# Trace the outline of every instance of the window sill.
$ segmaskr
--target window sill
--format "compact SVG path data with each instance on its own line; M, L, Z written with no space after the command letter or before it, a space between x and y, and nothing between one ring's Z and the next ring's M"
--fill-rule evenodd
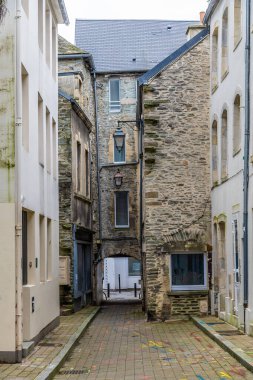
M167 295L170 296L179 296L196 295L208 295L209 292L207 288L206 290L174 290L167 292Z
M218 88L218 84L215 84L212 88L212 94L214 94Z
M237 156L240 152L241 150L241 148L237 149L234 153L233 151L233 157Z
M235 51L240 44L241 40L242 42L242 37L239 38L241 39L237 40L239 41L235 43L233 51L235 52Z
M225 79L228 75L229 74L229 70L227 68L224 73L223 73L221 78L221 82L225 80Z
M115 226L114 228L117 230L125 230L130 228L130 226Z
M88 198L85 196L77 192L74 192L74 197L87 202L90 203L91 203L91 202L90 198Z

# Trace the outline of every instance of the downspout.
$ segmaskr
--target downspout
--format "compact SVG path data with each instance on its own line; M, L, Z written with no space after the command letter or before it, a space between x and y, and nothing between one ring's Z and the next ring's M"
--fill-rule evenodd
M16 0L16 97L16 107L15 128L15 255L16 277L16 362L22 362L22 345L23 341L22 332L22 215L21 192L21 158L22 136L22 83L21 60L21 0Z
M99 141L99 135L98 114L97 94L97 90L96 85L97 87L96 78L96 73L97 72L93 71L94 87L94 91L95 111L95 119L96 139L96 154L97 158L96 163L97 179L98 193L98 209L99 229L99 239L101 243L102 241L102 233L101 212L101 200L100 179L100 162Z
M143 311L145 310L146 306L146 294L145 289L146 283L145 285L144 269L144 265L143 260L144 262L143 251L143 141L144 127L144 123L142 117L142 87L138 82L138 92L137 119L139 123L139 151L140 173L140 186L139 191L140 191L139 195L140 203L140 217L139 215L140 220L139 222L140 236L139 241L140 239L140 246L141 266L142 288L142 296L143 294L142 307Z
M244 293L244 299L243 303L244 311L244 332L246 332L246 309L248 306L248 205L249 201L248 197L249 189L249 153L250 131L250 50L251 36L250 25L251 19L250 15L251 9L251 0L246 0L246 33L245 56L245 125L244 148L244 161L243 184L243 249L244 257L243 255Z

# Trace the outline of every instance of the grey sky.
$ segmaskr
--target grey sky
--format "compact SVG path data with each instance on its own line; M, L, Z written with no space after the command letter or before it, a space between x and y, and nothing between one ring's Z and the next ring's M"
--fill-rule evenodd
M66 6L70 20L70 26L60 26L59 29L60 34L71 42L74 42L74 32L75 18L94 19L159 19L182 20L199 20L199 11L205 11L207 7L207 0L157 0L153 1L147 0L94 0L90 1L86 0L65 0Z

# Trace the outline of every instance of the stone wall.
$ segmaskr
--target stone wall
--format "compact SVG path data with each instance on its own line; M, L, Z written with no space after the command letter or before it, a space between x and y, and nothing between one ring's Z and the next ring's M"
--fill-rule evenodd
M121 112L113 113L109 113L109 83L110 75L97 75L98 118L99 128L100 179L101 183L101 205L102 227L103 257L110 257L118 255L131 256L140 259L139 240L139 175L138 152L138 130L135 122L136 118L136 74L121 74L116 78L120 78ZM129 228L115 228L114 203L114 193L117 189L114 184L114 176L119 168L123 176L123 183L119 191L129 191ZM118 126L118 121L132 121L129 123L124 123L120 124L126 137L126 164L116 165L113 161L114 140L113 136Z
M169 318L171 315L195 310L196 296L187 298L188 307L183 307L187 299L171 298L168 294L171 290L170 253L175 251L196 252L205 252L210 241L210 206L209 151L210 147L209 136L209 43L207 37L165 69L143 88L143 111L145 128L144 141L144 212L145 222L144 233L145 237L144 248L146 259L146 294L147 310L149 318Z

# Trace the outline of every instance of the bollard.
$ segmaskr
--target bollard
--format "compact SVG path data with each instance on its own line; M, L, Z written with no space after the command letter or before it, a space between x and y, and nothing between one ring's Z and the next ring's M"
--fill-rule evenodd
M107 286L107 297L110 298L110 283L108 283Z
M120 274L118 275L119 287L119 293L121 293L121 283Z
M134 283L134 296L136 299L137 295L137 285L138 284Z

